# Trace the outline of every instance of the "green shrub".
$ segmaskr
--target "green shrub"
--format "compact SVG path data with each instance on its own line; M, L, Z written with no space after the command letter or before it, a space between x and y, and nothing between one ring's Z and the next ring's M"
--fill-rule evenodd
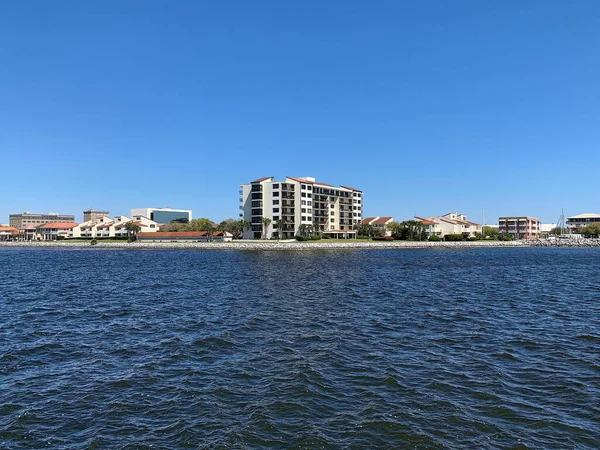
M310 237L306 236L296 235L295 238L298 241L309 241L310 239Z
M372 239L375 241L392 241L395 239L391 236L374 236Z
M316 241L321 240L321 236L317 235L312 235L310 238L311 240Z
M97 240L96 239L92 239L90 242L91 245L95 245L97 244Z
M430 241L434 242L438 242L442 240L442 238L438 235L432 235L427 239Z
M355 238L359 239L363 239L367 240L370 239L369 236L361 235L359 235Z
M476 241L478 240L476 236L475 238L473 235L473 237L469 237L468 236L467 241L473 242L471 241Z
M445 241L463 241L464 237L462 234L448 234L444 236Z
M321 237L323 238L321 239L331 239L331 236L327 234L323 234Z

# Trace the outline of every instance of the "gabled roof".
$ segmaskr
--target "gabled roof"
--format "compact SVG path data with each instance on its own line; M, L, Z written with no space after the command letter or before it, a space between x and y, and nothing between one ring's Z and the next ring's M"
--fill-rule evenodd
M267 180L271 179L273 177L265 177L258 179L251 182L252 183L260 183Z
M362 224L369 224L377 218L375 217L368 217L362 220Z
M18 233L18 229L14 228L15 227L5 226L0 226L0 231L10 231L14 233Z
M76 227L78 224L74 222L51 222L44 224L37 227L39 229L68 229Z
M393 217L381 217L377 219L371 224L376 225L382 225L387 223L388 222L393 221Z
M572 219L576 219L595 218L600 218L600 214L592 213L583 213L581 214L569 217L568 216L568 220Z
M312 181L299 178L288 176L285 177L288 178L294 181L307 184L313 184L317 182ZM323 183L316 183L318 184L322 184Z
M351 187L340 185L340 187L354 191L359 192L363 193L362 192L362 190L353 188Z
M420 221L424 224L431 225L437 224L438 223L432 220L427 219L416 216L414 218Z

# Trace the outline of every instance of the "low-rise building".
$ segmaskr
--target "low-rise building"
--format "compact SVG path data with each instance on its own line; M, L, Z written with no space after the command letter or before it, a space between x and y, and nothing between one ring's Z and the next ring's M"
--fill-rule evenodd
M540 221L539 219L526 216L505 216L503 217L499 217L498 224L500 233L506 233L511 235L515 239L519 240L536 239L540 239Z
M36 226L36 239L44 241L62 239L67 239L73 237L73 230L78 224L74 222L49 222L42 225Z
M73 229L72 238L114 238L112 237L122 238L128 237L127 223L134 223L140 227L140 232L152 233L157 232L159 228L159 224L143 216L137 216L133 219L125 216L118 216L111 218L107 216L103 216L80 224Z
M482 225L469 221L468 220L466 214L460 214L456 212L452 212L441 216L430 216L426 218L415 216L414 219L422 222L424 231L427 237L434 235L438 236L442 238L446 235L451 234L461 234L470 237L474 236L475 233L482 233L483 229Z
M10 241L18 239L19 231L17 228L8 226L0 226L0 241Z
M88 210L83 212L83 221L86 222L96 219L103 218L101 217L109 216L109 212L105 211L98 211L91 209Z
M591 224L600 222L600 214L592 213L585 213L567 218L567 227L571 233L581 233L583 229L587 226Z
M365 225L369 225L373 227L380 235L385 236L391 236L391 230L387 230L387 225L393 222L393 217L389 216L380 217L379 215L375 217L371 217L363 219L362 224Z

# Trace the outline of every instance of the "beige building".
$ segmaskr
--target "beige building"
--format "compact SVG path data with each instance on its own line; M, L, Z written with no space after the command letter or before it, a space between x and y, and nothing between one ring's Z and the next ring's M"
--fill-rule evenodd
M345 186L335 186L317 181L311 177L296 178L288 176L282 181L277 181L272 177L262 178L240 186L240 217L250 224L250 228L243 233L245 239L275 238L290 239L299 233L302 228L310 227L312 230L330 234L336 237L350 237L356 234L352 226L362 223L363 191ZM272 222L265 228L262 218L268 218Z
M109 216L109 212L105 211L96 211L92 209L88 210L83 212L83 221L85 222L100 218L107 216Z
M483 228L482 225L469 221L468 220L466 214L460 214L456 212L452 212L441 216L431 216L426 218L415 216L415 220L421 221L423 224L423 228L428 238L429 236L436 235L442 238L448 234L462 234L471 237L476 233L482 233Z
M18 229L13 227L5 226L0 225L0 241L10 241L18 239L19 231Z
M499 217L498 224L500 233L507 233L513 236L513 238L518 240L527 239L540 239L540 221L539 219L526 216L516 216L512 217L506 216L504 217Z
M44 241L62 239L67 239L73 237L73 230L78 224L74 222L49 222L42 225L36 226L36 239Z
M74 222L75 220L74 215L65 215L57 213L39 214L26 212L19 214L13 214L9 215L9 226L16 228L20 230L25 229L31 229L43 224L53 222Z
M157 223L143 216L137 216L133 219L125 216L118 216L111 218L107 216L103 216L82 223L73 228L72 238L110 238L117 237L124 238L128 236L127 223L133 222L140 227L140 232L150 233L151 232L157 232L159 227Z

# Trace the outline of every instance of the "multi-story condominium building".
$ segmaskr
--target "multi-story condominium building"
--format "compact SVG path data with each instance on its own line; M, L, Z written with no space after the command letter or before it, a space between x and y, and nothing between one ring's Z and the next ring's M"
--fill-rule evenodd
M354 235L353 226L362 222L363 200L362 191L346 186L337 187L316 181L313 177L296 178L287 176L284 181L277 181L272 177L262 178L240 186L240 216L251 225L244 233L244 239L276 238L289 239L300 233L302 226L309 227L313 230L338 236ZM271 220L268 226L263 225L263 217Z
M9 215L9 225L20 230L23 229L33 229L40 225L51 222L74 222L74 215L64 215L56 213L36 214L28 212L25 212L21 214L13 214Z
M540 221L539 219L526 216L519 216L517 217L499 217L498 225L500 233L507 233L513 236L513 238L521 240L524 239L540 239Z
M73 230L78 224L74 222L49 222L42 225L36 226L36 238L39 240L56 240L60 238L65 239L73 237Z
M590 213L585 213L574 216L567 218L567 226L570 231L574 233L579 233L587 226L591 224L600 222L600 214Z
M423 224L423 229L428 237L434 235L444 238L443 237L448 234L468 234L468 236L472 236L476 233L482 233L483 228L482 225L468 221L466 215L454 212L441 216L432 216L425 218L415 216L415 220L421 221Z
M109 212L105 211L98 211L91 209L90 210L84 211L83 214L83 221L86 222L95 219L101 218L107 216L109 216Z
M138 216L145 217L159 224L167 224L173 221L182 219L188 221L192 219L192 210L186 210L167 208L135 208L130 210L131 217L135 217Z
M363 219L362 224L365 225L370 225L376 230L383 236L391 236L391 230L387 230L387 225L393 222L393 217L389 216L382 217L376 216L378 217L371 217Z

